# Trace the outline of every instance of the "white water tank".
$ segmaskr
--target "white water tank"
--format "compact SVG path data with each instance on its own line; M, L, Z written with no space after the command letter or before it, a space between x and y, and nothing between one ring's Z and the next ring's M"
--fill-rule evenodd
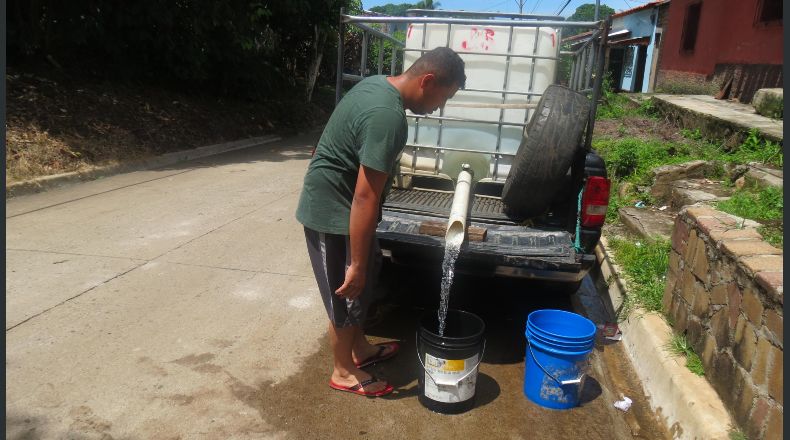
M448 46L457 52L465 62L466 89L502 90L540 94L551 84L555 82L557 61L552 59L536 59L514 56L508 58L506 54L554 57L558 55L558 34L553 28L432 24L412 24L407 29L404 71L423 53L407 49L430 49L441 46ZM439 139L439 120L408 118L409 135L401 162L401 172L410 172L413 162L413 144L440 147L462 148L482 152L493 152L497 150L498 128L496 124L453 121L443 121ZM502 93L459 90L455 97L449 101L441 116L498 122L501 115L503 122L526 123L533 113L523 105L537 104L541 96L509 94L503 102ZM522 139L523 127L504 125L501 132L500 152L515 153ZM436 150L420 149L417 155L417 170L421 173L434 174L436 167ZM501 157L498 164L496 175L499 180L505 179L510 168L511 157ZM488 175L475 178L493 178L495 162L491 155L485 155L489 160ZM439 154L439 172L455 177L457 170L442 170L444 152ZM491 53L497 55L482 55L469 52ZM439 116L439 110L432 115Z

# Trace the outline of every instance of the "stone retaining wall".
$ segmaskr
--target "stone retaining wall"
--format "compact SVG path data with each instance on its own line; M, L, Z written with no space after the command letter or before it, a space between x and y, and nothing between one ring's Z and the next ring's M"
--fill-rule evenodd
M705 370L705 376L720 396L733 417L750 439L781 439L783 418L783 252L765 242L754 227L741 227L737 218L704 206L690 206L683 209L676 218L672 236L672 246L663 305L676 333L685 333L696 352L700 354Z

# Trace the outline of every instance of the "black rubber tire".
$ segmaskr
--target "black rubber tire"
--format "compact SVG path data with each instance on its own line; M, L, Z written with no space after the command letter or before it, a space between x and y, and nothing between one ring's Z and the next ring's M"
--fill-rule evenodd
M525 135L517 152L503 188L502 197L508 216L524 219L540 215L546 211L571 165L575 150L580 147L581 139L589 117L590 101L585 95L560 85L551 85L545 90L525 131Z

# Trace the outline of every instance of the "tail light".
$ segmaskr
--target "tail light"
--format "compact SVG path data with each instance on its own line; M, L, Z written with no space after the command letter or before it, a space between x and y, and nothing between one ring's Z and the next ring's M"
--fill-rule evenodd
M581 225L585 227L601 227L604 223L608 208L610 188L610 183L609 179L599 176L590 176L587 179L582 198Z

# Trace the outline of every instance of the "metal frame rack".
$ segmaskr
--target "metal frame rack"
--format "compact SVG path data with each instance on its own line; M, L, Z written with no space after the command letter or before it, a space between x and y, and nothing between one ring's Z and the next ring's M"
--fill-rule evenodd
M537 103L533 103L533 98L542 96L533 90L535 67L538 59L561 60L563 56L573 57L569 87L583 93L591 94L592 103L583 147L590 149L597 103L600 95L604 64L604 50L611 21L583 22L566 22L563 17L557 16L413 9L408 11L408 17L362 16L345 15L341 9L337 58L336 103L342 98L343 81L360 81L366 77L369 39L379 40L377 74L383 74L384 40L392 42L390 74L394 76L399 53L402 60L407 51L423 53L429 50L425 45L427 24L446 24L448 28L446 46L450 45L452 25L505 26L510 28L507 53L495 53L476 51L465 51L461 54L497 56L505 58L505 77L502 90L465 88L464 92L501 94L499 120L481 120L445 116L443 107L439 116L406 114L410 118L415 119L413 139L405 147L411 150L412 161L410 174L417 174L417 159L419 150L433 150L435 159L433 174L438 176L441 152L449 151L468 152L494 155L493 181L496 180L501 157L511 157L516 154L500 151L503 126L515 126L525 128ZM447 121L492 124L497 125L497 139L494 153L441 145L443 123ZM559 42L554 56L537 56L539 31L542 26L557 29L560 43L562 28L577 27L593 30L592 34L575 51L563 51ZM359 75L343 73L345 29L350 25L363 31ZM420 48L406 48L404 43L388 34L368 25L373 24L400 23L423 26L423 40ZM532 59L528 91L507 91L511 59L516 57ZM513 33L516 27L523 28L537 28L532 54L512 54ZM419 128L420 120L438 120L437 145L419 144ZM525 118L523 123L504 121L505 108L525 108ZM527 104L506 104L508 95L526 96Z

